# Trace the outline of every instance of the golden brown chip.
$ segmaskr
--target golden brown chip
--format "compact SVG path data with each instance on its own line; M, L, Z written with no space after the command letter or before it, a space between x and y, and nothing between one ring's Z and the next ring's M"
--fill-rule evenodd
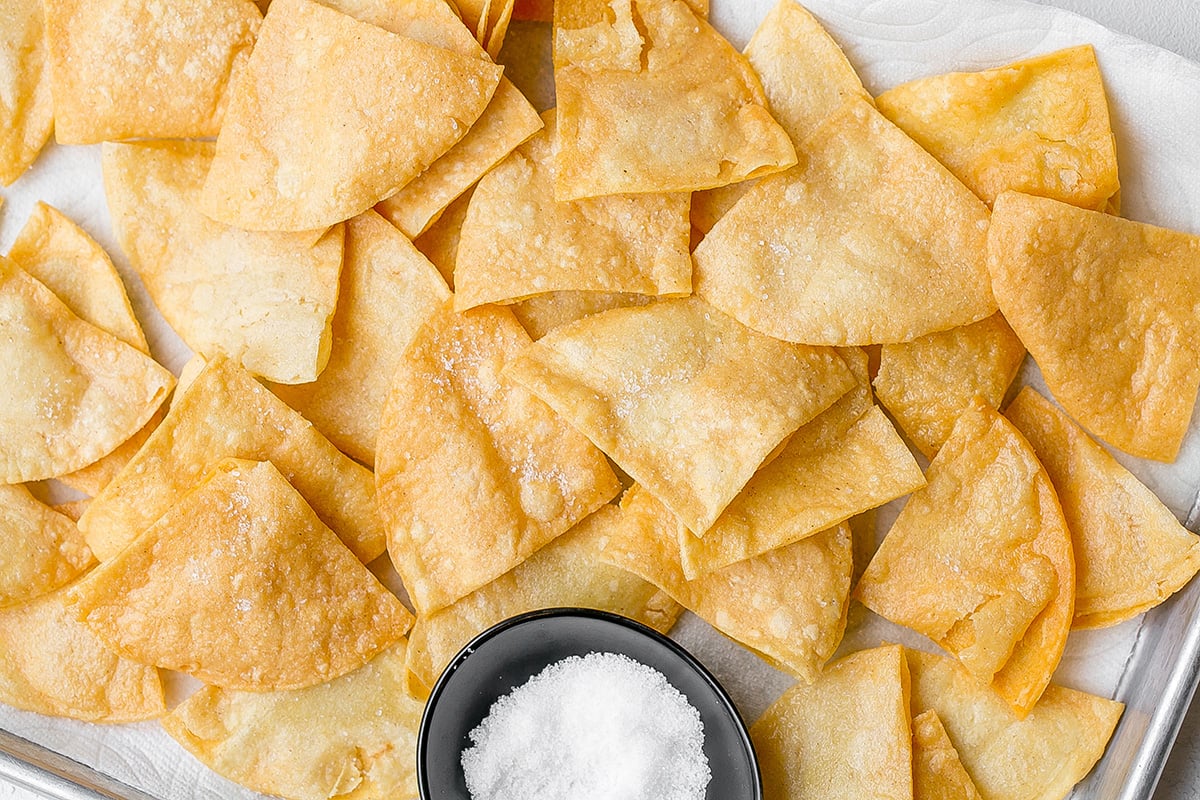
M498 3L494 0L492 12L488 15L495 18L486 37L485 49L493 59L498 58L499 54L503 47L509 25L511 21L516 0L502 0Z
M879 400L909 438L927 457L932 458L949 435L957 418L980 396L995 409L999 407L1025 356L1025 348L1000 313L969 325L926 335L910 342L882 345L879 369L873 384Z
M509 307L532 338L538 340L551 330L591 315L616 308L640 306L654 302L654 297L638 294L572 291L563 291L538 295L513 304Z
M616 495L620 486L601 453L528 391L501 374L502 367L530 341L509 311L490 305L458 315L447 304L428 321L399 361L382 415L376 453L376 476L380 509L388 529L388 551L417 610L426 614L449 604L502 575Z
M793 686L753 725L750 732L762 770L765 800L860 800L865 797L895 800L912 798L912 755L909 716L909 678L902 647L892 645L856 652L829 666L815 684Z
M185 3L160 4L143 0L44 0L57 142L65 144L82 144L133 138L179 138L215 136L221 127L230 84L246 66L263 15L250 0L195 0Z
M681 0L561 0L555 4L554 76L557 99L559 145L554 193L560 201L607 194L658 192L685 192L719 186L784 169L796 163L792 142L767 110L761 84L747 60Z
M913 800L983 800L964 767L937 714L932 708L914 716L912 720L913 742Z
M272 390L307 419L344 452L370 466L374 460L380 415L398 361L422 324L449 299L449 291L435 268L416 249L410 241L375 212L370 210L346 223L345 255L333 325L333 341L329 362L315 382L293 385L274 385Z
M211 360L184 394L176 398L166 417L125 469L94 499L79 524L98 559L108 560L159 518L225 457L272 461L283 472L317 514L364 563L376 559L385 549L385 534L375 506L374 480L370 471L339 452L304 419L237 366L221 356Z
M1053 482L1071 532L1077 572L1074 627L1099 627L1115 624L1157 605L1183 586L1200 568L1200 538L1185 529L1159 499L1053 404L1027 386L1004 413L1028 440Z
M50 83L44 34L43 4L38 0L5 0L0 6L0 185L9 185L19 178L33 162L52 132L54 111L50 91Z
M256 47L233 91L199 207L206 215L243 229L306 231L331 225L361 213L407 184L459 140L488 104L500 78L499 66L394 34L308 0L274 0L263 24Z
M998 196L988 238L988 264L1000 309L1037 362L1052 394L1078 423L1110 444L1131 454L1161 461L1173 461L1189 426L1200 378L1200 237L1080 209L1057 201L1011 192Z
M711 189L694 192L691 196L691 204L689 214L691 225L701 238L709 233L718 220L758 183L753 179Z
M1051 198L1099 211L1119 188L1116 152L1102 79L1092 45L1082 45L979 72L945 74L918 79L884 92L876 100L879 110L943 163L984 201L991 203L1001 191L1014 190Z
M411 615L331 532L271 463L226 459L126 548L72 588L78 615L103 639L136 661L181 671L220 687L253 691L300 688L327 681L359 667L402 636L412 623Z
M752 328L782 339L815 344L854 345L907 341L928 333L974 322L995 312L985 260L988 209L950 173L875 110L867 100L853 96L800 146L806 161L791 171L764 179L723 216L695 250L695 292Z
M34 498L23 485L0 485L0 538L3 542L0 552L0 607L27 601L63 586L82 573L94 563L94 558L74 522Z

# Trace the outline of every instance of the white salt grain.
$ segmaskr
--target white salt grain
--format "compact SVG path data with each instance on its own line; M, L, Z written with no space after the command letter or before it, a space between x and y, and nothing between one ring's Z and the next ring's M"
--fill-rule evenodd
M661 673L626 656L610 653L594 653L560 660L494 703L487 717L470 734L472 746L463 751L461 759L471 800L703 800L711 774L703 751L704 733L699 713Z

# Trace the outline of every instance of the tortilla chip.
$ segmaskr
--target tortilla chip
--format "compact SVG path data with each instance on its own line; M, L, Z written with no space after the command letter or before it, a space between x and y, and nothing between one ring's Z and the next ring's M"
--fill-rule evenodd
M343 227L339 225L326 232L283 233L242 231L211 220L195 209L214 154L212 142L165 142L105 146L103 158L105 188L118 239L164 317L192 350L208 355L225 354L256 374L284 383L313 381L329 359L331 330L343 253Z
M512 304L510 308L518 320L534 340L540 339L551 330L594 314L613 309L646 305L654 301L653 297L641 294L571 291L563 291L537 295Z
M873 382L879 401L922 453L931 459L949 435L957 418L980 396L993 408L998 408L1024 359L1026 349L1000 313L970 325L926 335L907 343L882 345L879 372Z
M168 510L222 459L227 457L272 461L288 478L316 513L365 564L384 552L385 535L375 505L374 481L371 472L342 454L309 423L241 369L223 357L213 358L183 395L176 398L164 420L124 470L93 501L79 523L92 551L103 561L111 558Z
M77 620L68 599L69 586L23 604L0 610L0 703L42 714L67 717L94 722L117 723L145 720L159 716L166 710L163 686L157 669L128 660L109 648L83 623Z
M504 574L616 495L620 486L601 453L527 390L501 375L501 368L530 341L509 311L491 305L458 315L447 304L426 323L399 362L382 415L376 453L376 477L380 509L388 529L388 552L416 608L424 615L445 606Z
M94 558L73 521L34 498L23 485L0 485L0 538L5 544L0 550L0 607L24 602L62 587L81 574L94 563Z
M315 382L291 386L275 385L272 390L343 451L367 465L373 465L380 415L399 358L424 322L451 296L441 276L404 235L371 210L347 222L345 254L336 313L333 318L333 342L329 362Z
M909 717L909 675L901 647L893 645L855 652L827 667L821 677L812 685L797 684L772 705L749 730L762 771L765 800L860 800L865 797L887 800L909 800L912 796L912 756Z
M879 110L945 165L985 202L992 203L1002 190L1016 190L1100 211L1119 187L1114 139L1101 75L1092 45L1082 45L979 72L938 75L912 81L882 93L876 100Z
M275 0L270 8L243 76L236 82L199 206L206 215L237 227L255 230L312 230L353 217L400 190L457 142L487 106L501 77L499 66L396 35L308 0Z
M689 216L692 227L702 238L709 233L718 220L726 213L746 194L757 184L757 180L748 180L711 189L694 192L691 196L691 204Z
M755 330L790 341L836 345L899 342L976 321L995 312L985 261L988 208L939 164L875 110L867 100L855 97L829 118L801 146L806 163L786 173L763 180L725 214L695 250L695 292Z
M498 4L494 3L490 17L494 17L486 38L485 48L489 55L494 59L498 58L499 54L503 47L509 25L511 21L516 0L503 0Z
M409 687L417 696L426 696L447 664L473 637L504 619L538 609L569 606L605 610L631 618L665 634L675 622L682 609L654 586L633 574L601 561L601 550L620 520L620 510L608 504L578 523L572 530L543 547L512 570L447 607L427 615L419 616L410 634L408 655Z
M781 441L848 391L855 380L835 350L788 344L752 332L696 298L660 301L640 308L620 308L593 315L550 332L511 362L506 373L550 404L636 480L668 506L696 535L703 535Z
M1027 386L1004 412L1030 443L1054 485L1072 535L1077 572L1073 626L1077 628L1100 627L1115 624L1152 608L1183 587L1200 568L1200 538L1185 529L1160 500L1053 404Z
M990 683L1023 714L1034 704L1061 657L1070 624L1075 582L1070 537L1053 486L1028 443L1007 420L981 401L960 418L926 473L928 486L912 495L878 550L855 591L856 597L877 614L922 633L956 657L984 684Z
M761 84L747 60L681 0L562 0L555 4L554 76L558 107L559 148L556 161L555 196L561 200L620 193L683 192L715 187L784 169L796 163L795 149L784 131L768 112Z
M487 303L507 303L550 292L577 291L655 295L688 295L691 290L691 260L688 248L688 194L655 194L617 195L556 203L553 192L554 156L557 146L553 110L543 115L546 126L543 131L517 149L478 183L461 230L455 269L455 309L463 310Z
M1101 756L1123 709L1122 703L1050 684L1039 702L1025 718L1019 719L1004 700L977 682L973 676L953 660L912 650L905 650L911 674L912 709L934 709L980 794L989 800L1027 800L1031 798L1062 799Z
M76 470L104 456L144 425L170 392L174 377L149 357L74 315L53 293L6 258L0 257L0 373L6 377L0 384L0 483L16 483L49 478Z
M0 8L0 124L0 185L8 185L17 180L34 161L53 130L53 104L51 99L45 40L43 33L44 20L41 0L7 0Z
M453 201L438 219L418 237L412 240L417 249L436 267L449 287L453 291L453 275L461 233L461 228L466 216L474 189L473 187Z
M90 497L95 497L121 472L165 417L166 404L157 409L146 424L132 436L106 455L93 463L73 472L59 476L55 479L65 485Z
M1200 237L1143 224L1046 199L1006 192L997 198L988 240L988 264L1000 309L1036 361L1052 394L1079 424L1115 447L1138 456L1167 462L1174 460L1190 423L1200 378Z
M335 678L359 667L402 636L412 623L411 615L331 532L271 463L226 459L127 547L72 589L78 615L103 639L134 660L184 672L212 685L250 691L303 688Z
M931 708L912 718L913 743L913 800L983 800L970 776L966 771L936 712Z
M45 0L46 28L54 106L56 140L63 144L84 144L133 138L182 138L215 136L221 128L230 84L245 69L263 15L250 0L198 0L186 3L159 4L138 0Z

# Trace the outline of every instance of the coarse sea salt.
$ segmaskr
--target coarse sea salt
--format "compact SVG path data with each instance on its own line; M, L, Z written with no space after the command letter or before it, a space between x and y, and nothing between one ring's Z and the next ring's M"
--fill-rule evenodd
M704 732L699 713L659 671L623 655L611 653L595 653L561 659L495 702L484 720L469 734L472 745L463 751L461 759L471 800L703 800L711 775L703 750Z

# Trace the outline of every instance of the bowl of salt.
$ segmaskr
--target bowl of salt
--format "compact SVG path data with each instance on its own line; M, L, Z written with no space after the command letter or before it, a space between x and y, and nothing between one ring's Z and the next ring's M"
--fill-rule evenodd
M615 614L580 608L559 608L531 612L501 622L479 635L452 660L433 688L423 716L417 744L418 787L423 800L762 800L762 786L755 755L746 727L726 691L698 661L674 641L637 622Z

